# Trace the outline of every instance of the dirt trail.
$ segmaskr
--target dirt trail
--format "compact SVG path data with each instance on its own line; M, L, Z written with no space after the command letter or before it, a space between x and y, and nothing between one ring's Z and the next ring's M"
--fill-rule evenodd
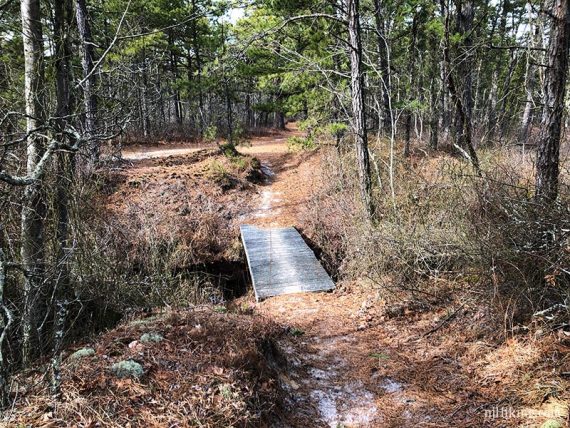
M376 426L380 417L375 394L367 389L360 377L361 362L369 363L369 351L358 337L359 326L363 321L360 316L354 317L360 303L339 293L327 294L318 293L280 296L266 300L258 305L258 311L270 318L290 327L291 337L279 345L288 362L288 371L281 376L282 385L290 392L294 402L290 403L291 413L283 422L284 426L340 426ZM287 135L253 141L251 146L242 151L257 157L261 162L268 177L261 189L258 209L252 217L246 219L247 223L265 226L291 226L302 227L303 215L312 188L318 185L320 156L318 152L290 153L286 143ZM299 135L298 131L294 129L288 134Z
M289 403L291 410L282 422L283 426L375 426L380 416L375 394L366 388L360 374L362 370L361 363L370 364L369 350L357 336L359 327L362 323L361 316L354 317L361 304L359 298L348 297L336 292L332 294L306 294L283 296L270 299L258 305L256 310L290 328L293 334L280 345L280 349L288 363L287 371L281 377L282 386L289 390L295 402ZM238 147L238 151L258 158L266 177L265 182L259 185L256 194L257 200L249 201L249 206L239 217L239 222L271 227L288 226L302 227L303 215L312 188L319 184L320 152L290 152L286 139L292 136L302 134L291 123L288 130L274 135L253 138L250 145ZM124 159L141 162L153 162L150 167L155 168L156 161L187 156L209 147L194 145L178 145L166 147L129 147L123 154ZM144 163L137 167L146 171Z
M300 213L306 204L310 188L314 186L318 177L316 173L319 159L317 152L306 152L294 153L289 150L287 143L289 137L301 134L294 128L274 136L254 139L250 146L238 148L240 152L254 156L261 162L262 169L266 176L265 182L260 187L257 209L249 218L244 219L247 223L265 226L298 226Z
M155 159L173 156L180 156L187 155L198 152L202 150L215 148L215 144L199 143L201 144L173 144L152 146L139 144L130 146L126 148L122 151L122 155L123 159L131 161L149 159Z
M474 373L483 379L494 379L496 372L487 373L487 355L492 346L482 343L480 338L488 335L483 323L471 322L482 317L477 307L465 309L454 319L455 323L464 322L460 334L450 335L446 328L453 328L453 323L444 324L450 308L438 307L428 310L403 304L396 308L387 308L377 290L361 281L357 284L339 284L333 293L298 294L275 297L255 305L255 312L288 327L289 334L280 339L281 386L290 392L286 410L272 426L283 427L362 427L449 426L450 420L458 427L498 426L484 419L483 407L489 405L491 394L497 395L496 383L477 383ZM218 213L229 239L235 239L239 224L253 224L263 226L294 226L303 230L312 189L319 185L322 152L289 152L287 138L300 133L294 128L278 134L254 138L249 145L237 149L259 159L266 176L265 182L223 191L205 175L209 163L218 158L215 151L204 150L179 156L180 150L195 150L192 145L152 151L154 160L130 149L134 167L127 168L126 186L113 199L117 205L133 197L133 189L137 189L136 198L149 198L145 205L160 203L163 210L202 209L203 205L213 207L209 212L193 211L184 217L176 217L175 221L202 215L209 219ZM245 296L234 303L252 305L253 296ZM195 197L183 207L178 202L191 194ZM195 239L219 238L210 233ZM439 325L436 334L425 334ZM518 367L527 364L527 360L517 362Z

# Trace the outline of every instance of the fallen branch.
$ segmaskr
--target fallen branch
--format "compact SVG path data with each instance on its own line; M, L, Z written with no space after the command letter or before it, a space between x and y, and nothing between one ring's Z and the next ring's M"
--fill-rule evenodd
M446 324L452 320L457 317L458 314L465 305L466 304L462 304L461 306L448 316L436 326L430 330L426 333L423 334L422 337L426 337L434 333L440 329Z
M551 320L555 318L556 313L562 311L566 311L566 312L570 311L570 307L566 304L564 304L558 303L548 308L533 314L533 318L543 318L547 320Z

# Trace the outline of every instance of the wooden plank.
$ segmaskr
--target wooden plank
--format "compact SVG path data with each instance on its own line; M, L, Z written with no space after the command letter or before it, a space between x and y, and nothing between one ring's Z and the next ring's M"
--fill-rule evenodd
M265 229L250 225L241 225L240 230L243 243L257 301L258 300L278 295L303 292L328 291L334 289L334 283L296 229L292 227L284 228L273 228Z

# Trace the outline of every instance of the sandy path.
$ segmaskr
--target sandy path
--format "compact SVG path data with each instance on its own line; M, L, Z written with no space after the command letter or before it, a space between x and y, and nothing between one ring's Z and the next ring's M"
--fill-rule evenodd
M288 371L282 375L281 382L284 388L290 391L294 402L290 403L291 411L282 422L282 426L299 427L312 426L376 426L379 415L375 394L365 387L361 374L368 375L361 367L370 363L368 343L357 338L362 321L363 313L354 318L361 304L359 298L348 297L338 293L315 293L290 295L271 298L257 305L257 310L285 325L290 326L295 333L280 344L280 348L289 364ZM267 177L264 183L258 186L257 199L252 205L258 208L241 215L242 223L271 227L290 226L302 228L305 208L313 187L319 184L320 152L291 152L287 145L287 138L301 133L294 128L279 135L254 138L250 145L238 147L238 151L258 158ZM183 156L205 148L193 145L169 147L131 148L123 153L124 157L131 160L142 160Z
M310 189L316 185L318 179L319 157L317 152L307 152L293 153L289 151L286 137L273 138L254 140L250 146L239 148L241 152L254 156L260 160L263 170L267 177L264 184L260 185L258 195L258 208L251 217L243 220L248 223L263 226L283 227L288 226L300 226L302 213L310 194ZM290 135L297 135L298 131L292 131Z
M215 144L202 144L189 143L185 144L161 145L152 146L146 145L135 145L127 147L122 150L122 158L128 160L138 160L163 158L171 156L181 156L195 153L202 150L215 148Z
M359 340L356 336L366 314L350 319L360 306L360 300L332 293L313 293L288 295L270 298L258 305L258 311L292 328L293 336L279 345L289 364L289 371L281 377L283 387L290 391L294 399L289 417L283 422L283 426L331 426L356 426L360 427L375 426L380 415L377 407L375 394L368 390L360 378L362 363L370 364L368 342ZM302 228L304 212L313 187L318 185L321 158L319 152L290 153L284 137L252 142L251 146L242 151L257 157L269 174L265 184L261 186L257 211L245 222L263 226L293 226ZM295 129L291 134L300 135Z

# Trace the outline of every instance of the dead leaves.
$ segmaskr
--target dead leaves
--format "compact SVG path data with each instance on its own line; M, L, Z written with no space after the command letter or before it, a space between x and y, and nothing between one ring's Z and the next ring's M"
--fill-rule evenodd
M54 407L47 390L39 389L29 393L27 397L18 401L16 411L10 418L10 423L44 427L65 427L69 426L88 427L176 427L199 426L209 427L257 425L280 400L280 389L258 345L281 333L275 325L256 317L196 310L188 312L180 312L161 317L150 324L134 323L122 325L102 336L95 345L96 357L82 365L63 365L63 397ZM108 369L114 362L134 357L144 366L145 376L140 379L119 379L113 376ZM166 339L159 343L143 344L136 338L151 330L161 332Z

